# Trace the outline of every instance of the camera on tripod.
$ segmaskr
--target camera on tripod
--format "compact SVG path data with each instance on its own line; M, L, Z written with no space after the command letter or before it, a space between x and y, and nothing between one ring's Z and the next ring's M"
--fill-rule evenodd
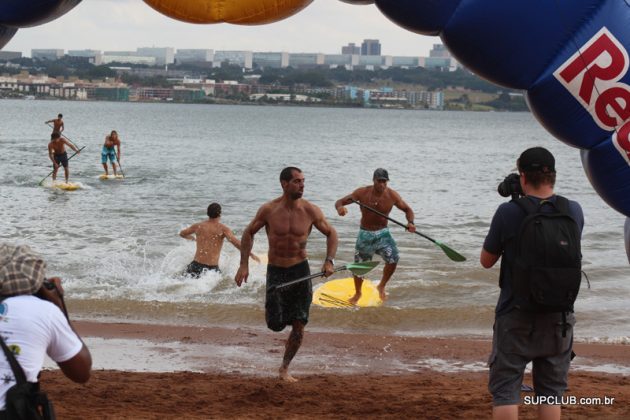
M520 175L513 173L505 177L505 179L498 185L497 190L500 195L504 197L511 196L512 200L515 200L524 195L520 182Z

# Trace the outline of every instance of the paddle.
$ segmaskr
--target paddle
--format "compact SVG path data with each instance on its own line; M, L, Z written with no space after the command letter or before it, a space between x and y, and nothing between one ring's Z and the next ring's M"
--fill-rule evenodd
M83 146L76 152L68 158L68 162L71 159L86 147L87 146ZM54 168L48 175L41 180L41 181L37 184L41 186L45 179L46 179L51 175L54 173Z
M120 171L124 179L125 176L117 153L114 149L115 156L119 166ZM113 166L113 163L112 164Z
M417 231L415 231L416 234L429 240L435 244L444 251L444 252L451 260L459 262L467 260L466 258L457 252L446 245L428 236ZM377 210L355 200L351 200L356 204L385 218L392 222L397 224L407 229L407 225L404 224L389 217L385 214Z
M60 135L67 139L70 143L76 147L78 147L71 139L64 134L60 133ZM49 127L54 129L54 128L50 123L46 123Z
M354 275L358 276L362 276L370 271L380 263L377 261L365 261L367 262L351 263L336 268L333 272L338 272L343 270L347 270L351 271ZM278 285L272 286L269 291L274 291L297 283L319 277L324 276L325 272L321 272L314 274L294 280Z

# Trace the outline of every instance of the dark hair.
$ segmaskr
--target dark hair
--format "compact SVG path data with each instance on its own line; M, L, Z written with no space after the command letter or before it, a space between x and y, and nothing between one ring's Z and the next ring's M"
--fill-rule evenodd
M112 130L110 134L110 136L115 134L118 135L118 134L116 130Z
M60 112L60 114L58 114L58 118L63 118L63 116Z
M51 135L51 139L56 139L60 137L60 133L57 131L53 131Z
M528 183L532 185L535 188L537 188L544 184L548 184L552 187L554 187L556 179L556 172L526 171L528 172L523 172L525 175Z
M221 216L221 208L220 204L216 203L212 203L208 206L207 210L207 214L209 218L213 219L217 218Z
M298 173L302 173L301 169L300 169L296 167L286 167L281 171L280 176L280 181L286 181L288 182L292 180L293 176L293 171L297 171Z

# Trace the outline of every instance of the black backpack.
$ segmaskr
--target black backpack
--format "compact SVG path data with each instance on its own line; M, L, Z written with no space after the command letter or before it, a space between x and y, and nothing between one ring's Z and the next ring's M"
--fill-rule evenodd
M543 200L537 205L526 196L514 201L526 214L516 237L516 255L512 269L512 287L515 306L524 310L542 313L551 312L571 312L579 291L581 282L581 231L575 219L569 215L569 202L565 197L557 196L555 202Z

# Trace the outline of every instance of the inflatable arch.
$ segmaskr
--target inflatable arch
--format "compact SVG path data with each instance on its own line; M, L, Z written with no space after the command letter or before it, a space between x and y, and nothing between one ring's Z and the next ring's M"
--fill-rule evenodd
M560 141L580 149L583 167L594 189L611 207L630 217L630 55L626 46L630 46L630 0L340 0L346 3L358 5L374 5L387 17L400 26L418 34L439 36L450 51L461 63L483 78L507 87L524 90L530 109L543 126ZM143 0L152 8L175 19L193 23L214 23L225 22L247 25L270 23L291 16L309 5L314 0ZM65 13L77 5L82 0L1 0L0 5L0 48L6 44L19 28L45 23Z

